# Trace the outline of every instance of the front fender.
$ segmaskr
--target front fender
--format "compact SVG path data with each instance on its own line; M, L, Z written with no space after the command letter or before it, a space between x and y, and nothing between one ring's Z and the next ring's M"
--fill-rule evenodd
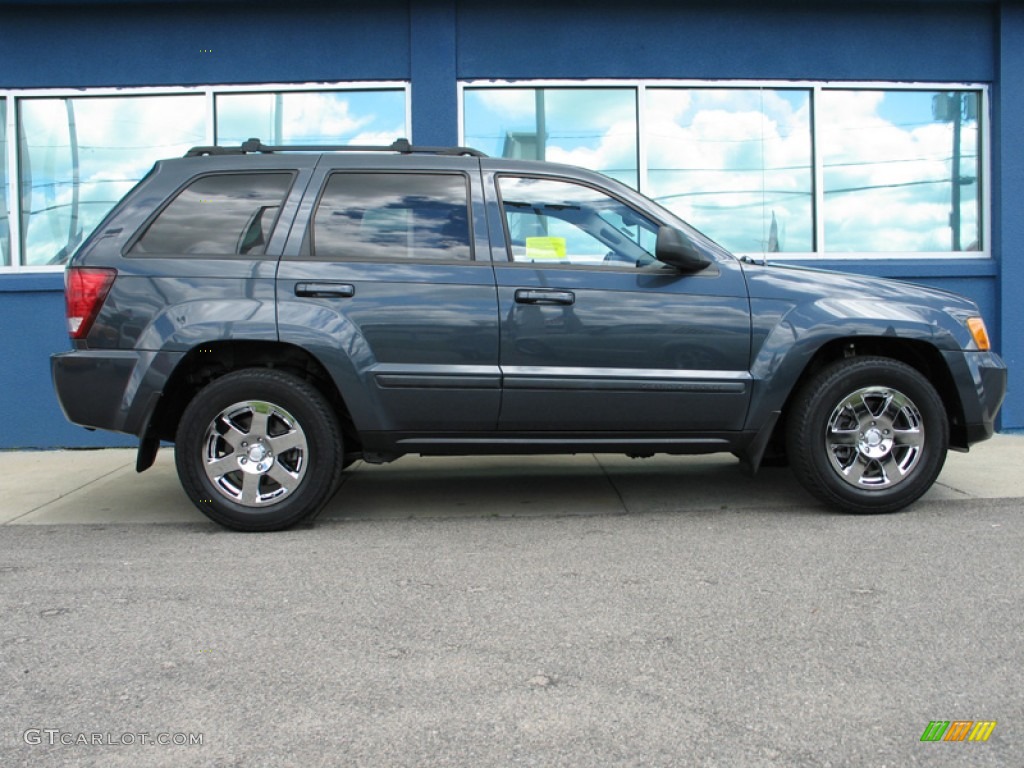
M960 350L966 342L967 331L946 311L932 307L892 303L869 299L829 297L799 304L776 299L752 299L752 397L747 422L747 429L756 428L773 412L781 409L813 358L825 345L836 341L874 338L895 339L926 343L942 351Z

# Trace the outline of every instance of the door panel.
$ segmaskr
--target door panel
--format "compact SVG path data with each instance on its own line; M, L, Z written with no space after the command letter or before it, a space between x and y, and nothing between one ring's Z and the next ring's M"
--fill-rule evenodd
M317 201L306 207L314 212L311 226L280 265L277 279L280 339L309 348L326 364L343 394L358 428L365 431L494 430L501 400L496 296L485 231L472 222L480 206L477 161L466 158L464 173L417 171L414 158L398 158L403 171L387 172L387 158L374 158L373 168L325 168L311 188L322 191Z
M536 179L536 185L500 173L496 178L502 206L499 222L509 243L510 261L495 266L501 327L501 362L504 390L500 420L501 430L524 431L700 432L742 429L750 393L748 365L750 337L749 305L741 269L736 261L723 259L697 275L684 275L655 261L651 255L658 223L620 200L590 186Z

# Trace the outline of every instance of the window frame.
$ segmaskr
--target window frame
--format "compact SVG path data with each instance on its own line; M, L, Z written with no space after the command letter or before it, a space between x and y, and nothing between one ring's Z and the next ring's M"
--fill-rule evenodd
M12 181L8 231L11 247L11 265L0 264L0 276L7 274L30 274L63 273L66 265L30 265L25 263L22 245L20 178L21 165L19 156L18 123L20 112L19 105L22 100L42 99L159 96L203 95L205 105L204 144L213 146L216 133L216 96L221 94L256 93L383 91L400 91L404 98L405 124L405 137L412 141L411 81L335 81L329 82L231 84L208 84L193 86L160 86L61 88L0 88L0 99L6 103L7 173Z
M721 79L713 80L648 78L644 79L586 79L460 80L457 85L457 118L460 144L467 145L465 114L465 91L470 90L493 90L539 88L582 89L635 88L637 100L637 133L639 193L647 195L649 188L647 143L644 139L647 123L647 91L662 89L702 89L773 90L810 90L811 108L812 213L814 251L766 253L759 251L732 251L736 256L760 258L768 254L773 261L854 262L932 261L945 262L952 260L993 261L992 238L992 124L990 85L984 83L970 82L920 82ZM979 94L978 129L980 182L979 227L982 249L975 251L828 252L825 237L825 199L823 153L820 148L820 123L818 106L821 92L828 91L969 91Z

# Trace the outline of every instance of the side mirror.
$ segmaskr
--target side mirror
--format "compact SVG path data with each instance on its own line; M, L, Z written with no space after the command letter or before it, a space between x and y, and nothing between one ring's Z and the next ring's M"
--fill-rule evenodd
M693 273L701 271L711 264L711 260L705 255L680 231L667 225L659 227L655 248L655 255L658 260L673 267L685 273Z

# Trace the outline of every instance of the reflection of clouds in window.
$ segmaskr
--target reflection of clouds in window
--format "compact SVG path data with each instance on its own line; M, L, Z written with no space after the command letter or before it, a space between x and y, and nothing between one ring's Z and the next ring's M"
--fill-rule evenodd
M637 189L638 184L636 92L631 88L490 88L464 90L465 143L494 156L524 159L540 159L577 165L604 173ZM543 147L537 148L538 133L544 136Z
M217 128L217 144L237 144L256 136L269 144L360 144L386 145L406 135L405 94L400 90L375 91L258 93L224 94L216 96Z
M22 138L21 169L22 200L22 238L26 264L62 263L114 205L148 171L156 159L183 154L189 147L203 142L205 111L202 95L173 96L99 97L20 100L19 129Z
M741 252L774 250L804 252L813 250L813 216L810 114L810 93L805 90L731 89L653 89L648 89L645 138L647 146L649 187L644 191L730 249Z
M390 261L412 259L465 261L472 258L469 227L467 184L465 176L450 174L351 173L336 173L330 177L313 220L314 253L319 258Z
M960 91L809 88L694 87L649 85L641 90L645 97L642 137L646 166L637 173L643 191L736 252L842 253L857 252L940 252L982 250L979 145L980 91ZM464 89L465 141L495 156L536 157L536 135L542 129L547 137L545 158L607 172L635 187L632 165L640 123L630 102L636 88L490 88L482 86ZM825 183L815 191L815 158ZM812 136L812 105L820 132ZM542 93L544 114L540 120L538 93Z
M853 252L952 251L955 226L959 231L959 249L968 250L980 249L978 181L978 95L904 91L827 91L822 94L820 125L824 167L825 235L828 250ZM942 100L955 98L956 109L943 108Z
M11 207L15 188L21 192L21 262L31 265L62 263L129 189L140 180L158 159L183 155L189 147L207 143L206 95L200 93L59 98L25 97L18 100L21 176L17 186L0 180L0 195ZM236 142L261 133L263 128L279 121L282 136L295 143L336 143L389 144L407 132L405 91L391 88L372 91L286 92L282 94L217 94L219 129L237 128ZM0 261L10 264L12 244L7 241L7 220L0 218ZM228 97L227 111L218 109ZM275 104L284 105L274 113Z

